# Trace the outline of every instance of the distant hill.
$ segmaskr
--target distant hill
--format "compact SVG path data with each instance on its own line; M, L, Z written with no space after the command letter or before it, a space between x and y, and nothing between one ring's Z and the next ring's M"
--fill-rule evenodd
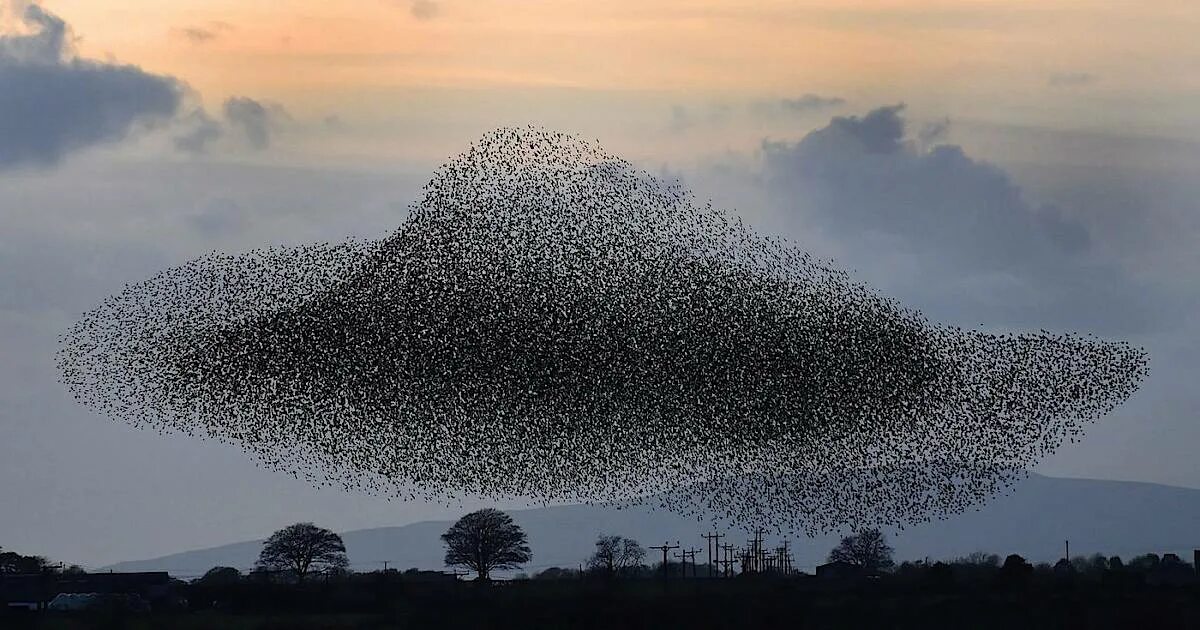
M1070 539L1072 556L1099 553L1128 557L1148 552L1175 552L1190 561L1192 548L1200 548L1200 490L1134 482L1056 478L1032 475L1007 496L998 497L977 511L910 528L891 537L898 559L947 559L981 550L1004 555L1015 552L1035 561L1061 558L1064 539ZM587 558L597 534L614 533L638 539L645 546L679 540L703 549L705 524L669 513L642 508L618 509L602 506L573 505L511 511L514 518L528 533L534 557L527 570L533 572L549 566L576 567ZM450 521L428 521L401 526L352 531L342 533L353 567L361 571L381 568L380 561L389 560L391 568L443 568L440 535L450 526ZM261 548L261 541L249 541L155 558L114 564L104 570L123 571L165 570L178 577L198 576L215 565L251 568ZM837 541L836 534L812 539L791 539L798 567L811 572ZM724 542L745 543L746 533L733 531Z

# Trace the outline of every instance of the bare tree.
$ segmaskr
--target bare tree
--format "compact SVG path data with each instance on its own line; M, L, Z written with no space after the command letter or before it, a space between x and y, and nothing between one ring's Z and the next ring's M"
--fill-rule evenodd
M477 511L463 516L448 530L441 537L446 547L445 562L446 566L463 566L477 573L481 581L490 580L490 572L497 569L515 569L532 559L526 535L514 522L509 515L501 511L489 508Z
M286 570L294 572L299 581L303 581L310 572L346 568L349 564L343 541L338 534L310 523L297 523L274 533L265 543L257 564L258 569L275 571Z
M601 535L595 543L595 551L588 561L589 568L612 575L624 573L630 569L641 564L646 552L642 546L635 540L616 535L608 536Z
M831 551L828 557L829 562L845 562L856 565L871 571L890 568L894 564L892 556L893 548L887 544L886 536L879 529L866 529L841 539L840 544Z

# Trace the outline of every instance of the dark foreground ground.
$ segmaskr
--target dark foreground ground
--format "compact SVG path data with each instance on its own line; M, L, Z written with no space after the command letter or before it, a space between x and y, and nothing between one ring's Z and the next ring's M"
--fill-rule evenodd
M36 613L0 616L0 628L77 629L122 628L145 629L191 629L226 628L234 630L433 628L827 628L1123 628L1200 628L1200 588L1193 586L1162 587L1095 584L1020 585L988 584L942 586L926 584L893 585L866 581L836 585L796 580L696 580L687 582L530 582L484 587L466 584L342 591L330 586L284 587L227 593L191 593L193 597L221 596L216 609L190 601L188 608L169 612L131 613Z

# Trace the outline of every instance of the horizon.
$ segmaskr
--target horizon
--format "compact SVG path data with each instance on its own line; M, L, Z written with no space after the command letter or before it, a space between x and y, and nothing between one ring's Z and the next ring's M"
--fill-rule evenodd
M897 563L906 560L918 560L924 557L933 560L949 561L975 552L996 553L1002 557L1015 552L1033 562L1044 562L1053 560L1052 556L1046 555L1045 548L1057 548L1061 542L1058 538L1040 541L1031 538L1025 542L1025 547L1018 549L991 549L981 540L987 537L983 533L975 535L980 541L976 547L963 546L961 541L957 543L957 550L940 554L922 553L914 556L909 544L901 544L897 554ZM226 542L216 546L182 549L157 557L129 558L101 565L98 570L125 570L129 566L139 571L172 566L182 557L234 547L252 546L255 550L268 536L269 532L265 532L261 537ZM792 540L797 554L796 567L801 570L814 570L824 551L822 546L839 537L851 533L849 528L840 531L813 537L798 535L791 536L772 534L768 540ZM456 513L444 518L433 518L401 523L384 524L347 530L336 530L343 538L352 538L360 534L376 534L385 530L402 530L423 525L434 525L443 526L452 522L462 514ZM985 516L971 515L975 520L1002 519L1005 514L1005 506L1016 502L1020 505L1028 496L1020 492L1022 487L1019 483L1012 492L996 497L979 506ZM1111 484L1160 487L1172 490L1192 491L1200 493L1200 489L1135 481L1058 477L1030 473L1030 477L1053 481L1080 482L1106 485ZM524 514L545 514L555 510L569 511L574 508L582 508L592 511L605 509L606 505L568 504L543 506L516 506L505 510L521 521ZM1159 540L1157 545L1139 551L1146 553L1176 552L1185 554L1193 547L1182 540ZM893 528L883 528L883 532L888 536L893 544L904 543L915 533L930 528L931 524L917 525L913 531L897 531ZM1128 555L1131 550L1138 551L1134 545L1118 549L1098 547L1084 547L1082 557L1098 553L1105 555ZM380 561L373 559L360 562L363 551L349 548L353 568L364 570ZM556 566L573 567L571 562L540 562L536 547L532 569L543 569ZM596 534L613 534L629 536L628 526L624 531L617 524L616 531L608 531L603 527L596 529ZM738 535L745 537L750 535L736 528L714 526L718 530L724 530L736 540ZM955 519L963 519L963 515L949 516L941 522L950 531L955 531ZM672 516L664 511L647 508L647 512L669 521ZM410 567L425 570L440 570L437 566L414 566ZM249 564L234 567L247 573L253 567ZM405 546L397 544L392 551L406 551ZM428 540L427 550L436 549L437 545ZM554 545L560 554L563 543L556 541ZM630 521L638 527L645 528L646 524ZM579 553L586 556L586 547L580 547ZM1045 502L1047 497L1039 496L1037 503ZM1070 497L1062 496L1059 501L1069 501ZM644 545L655 540L640 540ZM681 521L677 527L688 529ZM1076 550L1081 540L1076 538ZM929 545L927 540L917 545ZM1031 547L1042 552L1030 552ZM637 512L639 508L634 506L632 511ZM592 532L585 532L583 537ZM1195 507L1200 507L1199 501Z

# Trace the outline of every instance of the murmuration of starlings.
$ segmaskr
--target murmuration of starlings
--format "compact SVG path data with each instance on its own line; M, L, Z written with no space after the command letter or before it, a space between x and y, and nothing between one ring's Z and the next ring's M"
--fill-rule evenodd
M1132 395L1147 372L1147 355L1131 345L1078 334L997 334L934 324L783 239L758 234L734 216L605 152L595 143L539 128L504 128L491 132L437 170L397 231L379 240L264 249L238 255L210 254L129 286L80 318L64 335L57 358L62 380L77 400L101 414L140 427L213 439L239 446L266 466L313 482L414 500L447 500L465 496L546 503L573 501L644 504L737 527L760 527L812 535L848 526L904 526L961 512L1010 487L1027 469Z

